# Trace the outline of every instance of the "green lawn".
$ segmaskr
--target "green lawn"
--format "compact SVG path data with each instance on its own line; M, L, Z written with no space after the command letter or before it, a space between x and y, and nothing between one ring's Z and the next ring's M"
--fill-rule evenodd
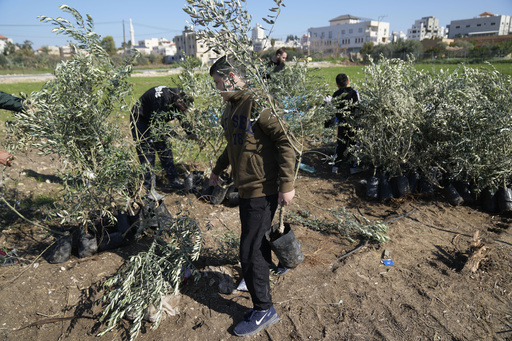
M338 66L340 67L317 68L311 70L311 74L317 76L328 83L333 93L336 89L335 78L338 73L346 73L349 77L356 88L358 82L364 77L363 66ZM154 86L162 85L175 86L177 79L177 75L171 76L147 77L132 77L133 89L133 100L137 99L148 89ZM44 82L35 82L33 83L20 83L4 84L0 83L0 90L11 94L18 95L22 92L28 94L33 91L39 90L44 84ZM416 64L415 67L419 70L438 72L442 69L452 71L456 69L458 65L448 64ZM512 76L512 63L499 63L493 65L496 69L506 75ZM0 110L0 121L8 120L11 115L8 111ZM470 64L469 67L482 67L487 68L492 67L487 64Z
M335 92L336 87L335 78L338 73L345 73L356 86L357 82L364 78L364 71L363 73L364 66L342 66L338 67L321 68L312 70L312 74L323 78ZM415 68L418 70L422 70L426 72L431 72L438 73L441 69L444 70L454 71L459 66L455 64L415 64ZM493 67L500 72L508 76L512 76L512 63L498 63L493 65L485 64L468 64L469 67L482 68L489 68Z

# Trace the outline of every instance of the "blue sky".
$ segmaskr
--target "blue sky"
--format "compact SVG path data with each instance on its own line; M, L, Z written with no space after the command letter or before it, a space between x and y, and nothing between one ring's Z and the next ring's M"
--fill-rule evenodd
M16 43L22 43L26 40L32 41L35 49L45 45L64 45L68 41L67 37L51 33L52 25L39 22L37 15L44 15L55 18L61 16L71 20L69 15L61 11L58 6L64 4L76 8L82 15L90 14L96 23L95 31L104 36L113 36L116 46L120 46L123 40L122 20L125 19L126 41L130 40L129 27L129 18L133 22L136 40L154 38L166 38L171 40L183 30L189 17L183 12L184 0L160 0L156 1L128 0L0 0L0 35L10 38ZM495 14L512 15L512 0L426 0L422 1L400 0L368 0L364 1L322 0L284 0L284 7L271 36L278 39L285 39L288 34L300 36L307 33L309 27L329 26L329 20L341 15L350 14L355 16L390 22L390 31L407 31L417 19L426 16L434 16L439 19L441 26L446 26L453 20L473 18L483 12L490 12ZM248 12L253 15L252 26L259 22L263 27L267 26L261 18L271 13L267 10L275 5L273 0L247 0Z

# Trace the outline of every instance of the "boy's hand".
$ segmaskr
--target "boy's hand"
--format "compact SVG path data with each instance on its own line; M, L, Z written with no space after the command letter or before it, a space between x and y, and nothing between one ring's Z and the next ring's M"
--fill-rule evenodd
M6 165L7 166L11 166L12 162L12 159L14 159L14 156L11 154L5 151L0 151L0 164Z
M217 186L219 183L219 178L221 178L217 175L213 173L211 173L209 180L210 185L213 186Z
M290 204L295 195L295 189L292 190L292 191L284 193L280 192L279 191L278 201L280 205L286 206Z

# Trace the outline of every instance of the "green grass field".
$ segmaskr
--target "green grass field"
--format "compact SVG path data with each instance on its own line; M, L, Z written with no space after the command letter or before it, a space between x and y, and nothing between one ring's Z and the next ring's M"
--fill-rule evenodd
M334 93L336 87L335 78L337 74L342 73L347 74L353 85L357 86L357 82L364 78L364 66L342 66L338 67L321 68L312 70L312 74L320 77L326 81L333 90ZM422 70L426 72L431 72L438 73L441 69L444 70L453 71L459 66L455 64L415 64L415 68L418 70ZM493 67L500 72L504 74L512 77L512 63L502 63L500 64L494 64ZM470 64L469 67L480 68L491 68L492 66L485 64Z
M311 73L328 83L328 84L333 93L336 89L335 78L338 73L346 73L351 80L352 84L356 87L358 82L364 78L364 66L341 66L339 67L333 67L312 69ZM143 77L132 77L133 89L133 100L139 98L145 91L151 87L161 85L175 86L177 79L177 75L171 76ZM0 90L11 94L18 95L22 92L28 94L34 91L38 91L44 84L44 82L33 82L31 83L18 83L4 84L0 83ZM452 71L456 69L458 65L446 64L416 64L415 67L419 70L438 72L442 69ZM506 75L512 76L512 63L505 63L501 64L493 64L496 69ZM4 122L12 116L8 111L0 110L0 121ZM487 68L492 67L487 64L471 64L470 67L481 68Z

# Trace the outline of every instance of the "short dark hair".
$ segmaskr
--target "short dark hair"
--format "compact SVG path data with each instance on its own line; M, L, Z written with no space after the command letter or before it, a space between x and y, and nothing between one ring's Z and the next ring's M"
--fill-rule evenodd
M349 80L348 76L346 74L342 73L341 73L336 76L336 84L340 87L347 87Z
M283 48L278 48L280 49L276 50L275 54L276 56L278 55L282 55L283 53L287 53L285 49Z
M229 61L226 55L224 55L215 61L213 65L210 68L209 72L210 76L212 76L216 73L221 74L219 75L227 76L229 72L236 72L236 71Z

